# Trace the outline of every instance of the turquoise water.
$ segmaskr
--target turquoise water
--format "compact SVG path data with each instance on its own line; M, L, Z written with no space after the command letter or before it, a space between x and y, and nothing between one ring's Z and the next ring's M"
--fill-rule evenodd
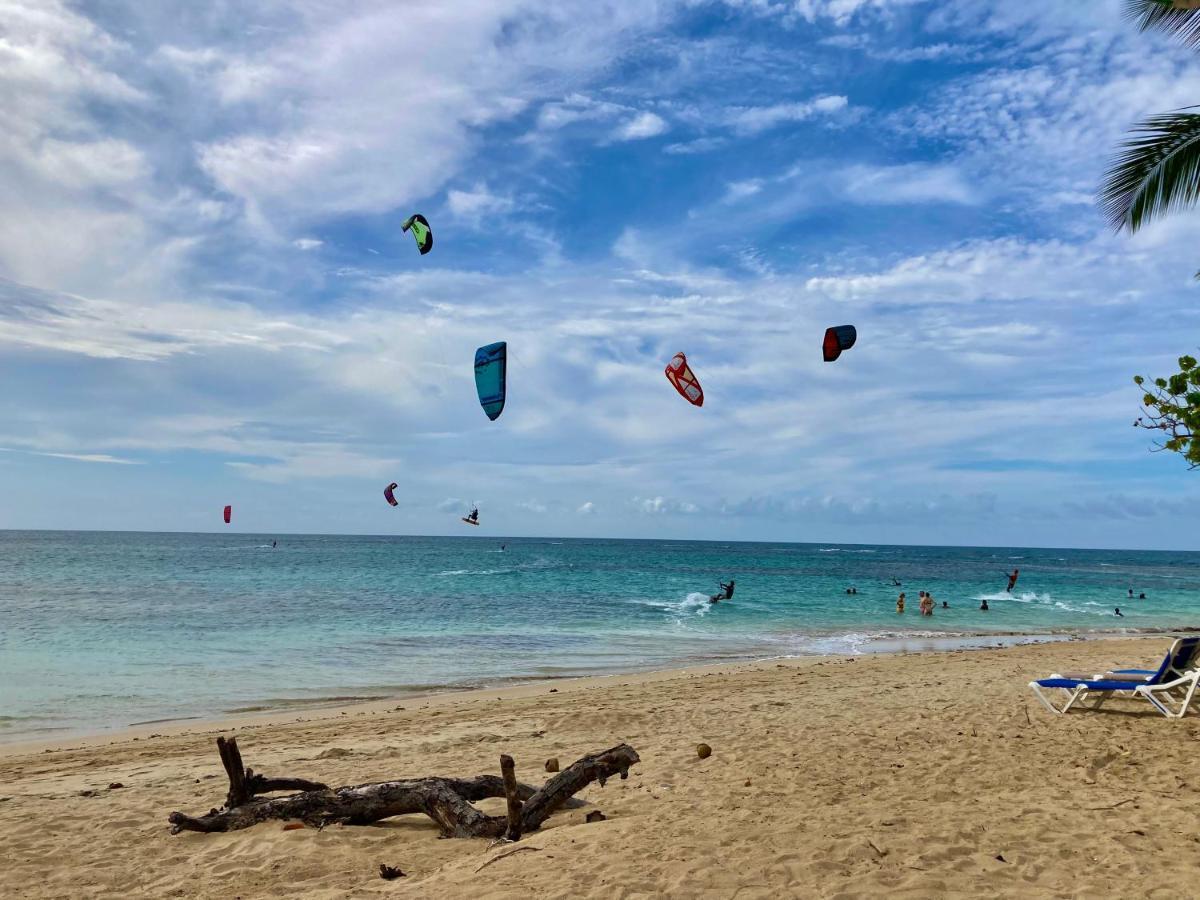
M269 536L241 535L0 531L0 740L103 729L136 723L519 680L656 667L725 658L864 652L906 638L924 640L943 635L1040 634L1176 629L1200 625L1200 553L546 539L284 536L273 550ZM920 588L952 607L922 619L915 609ZM734 601L713 606L705 599L729 575L738 579ZM898 617L892 578L903 581L909 611ZM1005 571L1022 569L1014 594L1005 594ZM1149 599L1128 600L1129 587ZM987 596L991 612L977 610Z

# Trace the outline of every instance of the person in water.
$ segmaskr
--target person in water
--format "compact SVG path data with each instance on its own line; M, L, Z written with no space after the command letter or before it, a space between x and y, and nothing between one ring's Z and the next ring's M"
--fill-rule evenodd
M277 540L273 540L272 545L272 549L276 548L277 544Z
M948 602L943 600L942 604L942 608L945 609L949 609Z
M988 602L986 598L983 598L981 604L980 608L979 606L980 611L989 611L990 607L989 608Z
M1019 575L1019 569L1014 568L1013 572L1007 576L1008 578L1008 584L1006 588L1006 592L1011 592L1017 582Z
M1119 608L1115 608L1115 610L1114 615L1118 617L1124 617Z
M735 586L735 580L731 578L730 583L721 583L719 582L722 593L716 595L715 600L730 600L734 594Z
M1143 592L1139 594L1138 599L1145 600L1146 596L1144 592Z
M1131 586L1128 590L1128 597L1129 599L1133 599L1133 591Z
M898 597L896 605L896 610L899 615L905 612L905 602L906 596L904 592L901 592Z

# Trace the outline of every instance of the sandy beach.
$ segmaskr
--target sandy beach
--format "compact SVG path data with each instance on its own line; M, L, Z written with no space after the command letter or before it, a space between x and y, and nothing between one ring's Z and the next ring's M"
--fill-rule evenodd
M1155 660L1169 641L1147 638L1063 643L974 651L781 661L573 681L428 698L397 708L376 702L291 722L184 723L51 750L8 746L0 759L0 896L25 898L152 897L687 897L1016 895L1078 897L1174 897L1194 872L1199 819L1191 773L1197 721L1168 722L1144 704L1113 703L1103 711L1053 718L1032 700L1025 683L1054 669L1090 669ZM309 777L335 785L430 774L471 775L497 771L500 752L514 755L520 780L540 785L547 757L568 761L626 740L642 755L628 780L590 786L581 796L590 806L561 812L518 845L529 848L479 870L482 863L507 849L476 840L440 840L430 819L406 815L375 826L285 830L281 821L227 834L169 834L165 817L175 809L199 815L222 803L226 785L213 742L221 734L237 734L247 765L267 774ZM401 867L407 877L381 881L379 863ZM696 758L700 740L713 746L710 759ZM584 823L591 809L604 811L606 822ZM502 799L480 804L499 814Z

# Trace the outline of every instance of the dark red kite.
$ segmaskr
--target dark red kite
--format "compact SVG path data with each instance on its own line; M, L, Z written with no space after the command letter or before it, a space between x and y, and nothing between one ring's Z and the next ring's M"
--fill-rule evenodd
M826 330L823 342L823 355L824 361L829 362L835 361L840 355L842 351L847 350L854 346L856 339L856 328L850 324L843 326L831 327Z
M679 351L665 367L666 377L679 393L683 397L697 407L702 407L704 400L703 391L698 381L690 369L685 354Z

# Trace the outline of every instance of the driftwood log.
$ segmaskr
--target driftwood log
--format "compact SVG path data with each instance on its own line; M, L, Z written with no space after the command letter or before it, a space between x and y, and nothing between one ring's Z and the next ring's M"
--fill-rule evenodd
M424 813L436 822L443 837L474 837L518 839L521 834L537 830L548 817L562 807L584 805L572 796L595 780L602 785L614 774L626 779L630 767L640 761L636 750L626 744L586 755L537 788L516 782L514 761L508 756L501 757L502 776L482 775L472 779L430 777L363 784L332 789L320 783L291 778L267 778L244 768L235 738L217 738L218 747L230 784L225 807L195 818L176 811L169 815L172 835L183 831L222 832L247 828L267 820L299 820L318 828L331 824L364 825L397 815ZM507 798L507 815L491 817L474 806L472 802L491 797ZM256 795L285 790L301 791L286 797L261 798Z

